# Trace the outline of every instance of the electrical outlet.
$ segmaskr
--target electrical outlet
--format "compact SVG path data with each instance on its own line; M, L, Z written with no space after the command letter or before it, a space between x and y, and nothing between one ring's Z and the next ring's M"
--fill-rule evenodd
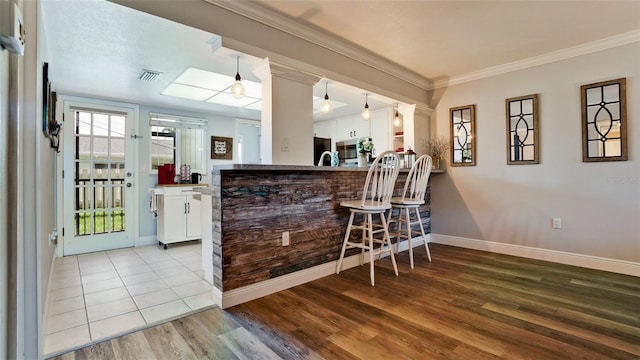
M289 246L290 239L288 230L282 233L282 246Z
M285 138L282 140L281 147L281 151L286 152L290 151L289 150L289 138Z
M561 218L553 218L552 221L552 228L557 229L561 229L562 225Z

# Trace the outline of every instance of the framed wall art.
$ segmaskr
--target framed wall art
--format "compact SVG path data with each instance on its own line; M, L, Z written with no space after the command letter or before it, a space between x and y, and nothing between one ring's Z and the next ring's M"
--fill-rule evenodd
M507 164L511 165L520 164L539 164L539 136L538 113L538 94L532 94L532 95L510 98L505 101L506 106Z
M626 78L611 80L581 86L581 98L583 157L583 162L624 161L628 160L627 147L627 122L626 99Z
M233 138L227 137L211 136L211 159L224 160L233 160Z
M451 162L451 166L476 166L476 153L475 114L475 105L466 105L464 106L450 108L450 114Z

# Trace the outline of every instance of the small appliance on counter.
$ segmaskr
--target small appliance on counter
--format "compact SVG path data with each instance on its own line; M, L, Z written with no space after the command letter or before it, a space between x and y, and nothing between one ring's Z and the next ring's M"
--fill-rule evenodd
M416 159L416 154L412 149L410 146L407 151L404 155L405 161L405 167L407 168L411 168L413 165Z
M176 175L175 168L174 164L166 164L158 166L158 184L162 185L165 184L176 184L175 179Z
M190 165L181 165L180 168L180 183L183 184L190 184L191 182L191 170Z
M191 173L191 184L198 184L202 179L202 174L195 172L193 173Z

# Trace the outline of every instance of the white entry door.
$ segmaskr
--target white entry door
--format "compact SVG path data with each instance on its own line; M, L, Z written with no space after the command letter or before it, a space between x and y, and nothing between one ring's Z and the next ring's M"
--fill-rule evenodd
M135 109L100 105L65 102L65 114L63 150L64 222L64 239L63 254L69 255L134 246L134 217L135 211L134 172L135 143L131 136L136 114Z

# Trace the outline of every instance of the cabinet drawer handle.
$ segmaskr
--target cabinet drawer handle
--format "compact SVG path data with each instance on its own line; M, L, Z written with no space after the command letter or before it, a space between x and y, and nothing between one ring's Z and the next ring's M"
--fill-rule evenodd
M190 211L190 203L187 203L187 208L188 210L187 212L189 215Z
M184 213L187 214L187 203L184 203Z

